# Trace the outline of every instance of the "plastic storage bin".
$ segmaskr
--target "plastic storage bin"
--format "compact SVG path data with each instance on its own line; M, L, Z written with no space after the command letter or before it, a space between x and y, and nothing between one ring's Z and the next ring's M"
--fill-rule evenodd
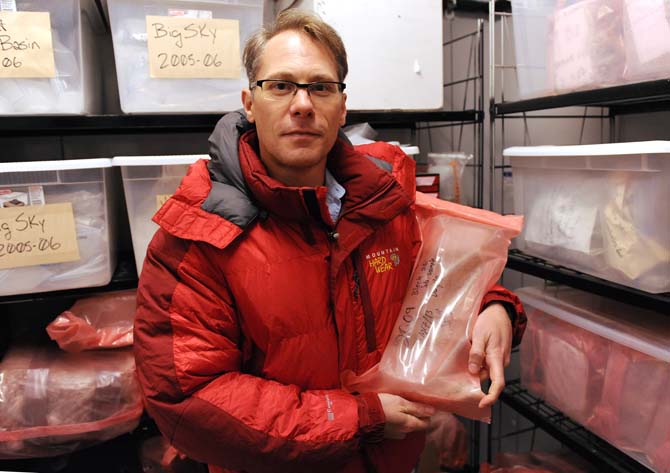
M560 287L547 289L523 288L517 291L528 312L528 328L521 346L522 383L534 394L543 398L574 419L634 458L659 472L667 472L670 465L670 423L668 419L668 392L670 388L670 328L664 315L640 309L570 288Z
M10 256L14 259L0 271L0 295L8 295L107 285L115 269L116 257L114 249L115 221L115 199L111 194L113 183L111 159L84 159L78 160L0 163L0 243L0 264ZM57 253L59 249L68 239L59 241L55 236L51 248L40 247L43 238L48 241L63 223L53 217L47 219L42 231L39 227L41 216L31 217L33 211L41 212L45 207L36 210L34 206L71 203L74 231L69 237L75 238L79 259L40 264L32 260L32 256ZM32 233L26 233L30 225ZM16 218L23 211L23 217Z
M596 145L520 147L508 148L502 153L509 158L513 169L515 212L526 216L525 230L517 240L519 249L535 256L622 284L653 293L670 292L670 214L665 203L670 201L670 141L653 141Z
M97 79L93 37L88 10L81 10L80 0L60 0L56 2L48 0L15 0L16 12L50 12L51 32L56 75L52 78L16 78L0 77L0 115L32 115L85 114L98 112L100 101L100 83ZM0 53L0 57L6 57L7 51ZM21 40L25 39L19 34Z
M624 75L627 80L646 80L670 77L670 3L664 0L623 0L623 35L626 54L626 70Z
M512 9L516 63L520 99L581 90L587 90L667 77L670 75L670 8L665 0L512 0Z
M148 245L158 227L152 220L153 216L160 207L176 190L187 171L190 164L200 159L209 159L208 155L186 155L184 156L153 156L131 157L117 157L112 160L114 166L121 167L125 196L131 231L134 254L138 274L140 274Z
M125 113L218 112L232 111L241 107L240 91L249 84L242 66L239 78L151 78L150 73L146 16L187 16L202 19L209 18L235 20L239 21L239 35L240 59L246 39L262 26L264 0L108 0L108 5L113 41L121 108ZM212 51L211 59L218 51ZM206 60L204 56L194 60Z

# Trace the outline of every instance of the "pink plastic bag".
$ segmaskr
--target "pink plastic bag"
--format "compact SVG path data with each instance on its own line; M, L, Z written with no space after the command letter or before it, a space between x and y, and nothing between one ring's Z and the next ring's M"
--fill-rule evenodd
M670 380L670 368L667 362L649 356L618 344L612 344L606 369L602 396L587 424L588 428L617 447L626 451L644 453L652 452L649 458L653 456L653 446L652 429L655 419L662 414L663 407L661 401ZM670 445L670 417L665 417L667 427L666 432L666 440Z
M18 347L10 350L0 364L0 459L42 457L61 455L102 442L131 431L137 427L143 409L140 390L135 375L134 357L131 350L100 351L72 354L45 347Z
M490 420L490 409L480 409L477 404L484 396L478 376L468 373L467 366L474 318L478 315L483 297L500 276L505 266L510 239L521 232L522 216L502 216L488 211L471 208L433 198L417 193L417 213L422 232L423 244L413 271L401 311L380 362L368 371L357 377L352 371L343 372L342 383L347 390L359 392L386 392L400 395L408 399L430 404L440 409L473 419Z
M132 336L134 316L136 305L136 290L131 290L108 293L82 299L75 302L71 309L63 312L52 322L48 325L47 330L50 337L59 344L60 348L69 352L79 352L85 350L104 348L118 348L132 345L133 340Z

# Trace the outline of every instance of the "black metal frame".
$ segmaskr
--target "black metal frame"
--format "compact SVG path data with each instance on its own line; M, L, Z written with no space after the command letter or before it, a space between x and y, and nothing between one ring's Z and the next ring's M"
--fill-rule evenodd
M508 255L507 268L566 285L613 299L642 308L656 311L670 317L670 293L658 294L649 293L580 272L570 268L550 263L543 259L526 254L518 250L510 250Z
M22 116L0 117L0 137L25 136L55 136L97 134L140 134L162 132L210 132L223 114L113 115L73 116ZM370 122L372 126L383 128L414 128L417 122L449 122L482 123L484 113L480 110L465 110L461 111L431 111L409 112L392 111L386 112L361 112L351 111L347 113L347 124Z
M510 102L492 103L490 112L493 118L507 114L574 106L588 106L609 107L611 116L628 113L640 113L654 111L670 110L670 79L657 80L623 85L593 90L581 91L558 95L535 98Z
M570 419L561 412L530 393L520 385L518 379L508 383L500 398L503 403L509 406L584 458L598 467L598 471L613 473L653 473L653 472L626 454L590 432Z

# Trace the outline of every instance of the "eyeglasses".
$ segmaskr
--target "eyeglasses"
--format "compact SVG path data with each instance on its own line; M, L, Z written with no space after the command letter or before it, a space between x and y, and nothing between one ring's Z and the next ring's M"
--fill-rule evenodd
M259 80L252 84L252 88L257 86L266 94L268 98L276 100L286 100L296 95L298 89L305 89L312 99L332 99L344 91L346 84L342 82L335 82L325 81L306 83L298 83L286 80L280 80L269 79L265 80Z

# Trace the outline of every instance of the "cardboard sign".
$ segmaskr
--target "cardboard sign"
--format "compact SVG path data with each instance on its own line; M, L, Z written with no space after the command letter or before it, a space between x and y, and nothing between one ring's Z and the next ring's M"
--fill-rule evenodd
M158 211L162 206L172 195L173 194L159 194L157 195L156 196L156 211Z
M18 12L0 11L0 78L54 78L56 74L50 19L50 12Z
M62 203L36 206L23 206L0 208L0 269L5 269L80 260L73 211L71 203Z
M235 20L161 16L146 16L146 22L150 73L151 78L217 78L240 79L241 73L239 21Z

